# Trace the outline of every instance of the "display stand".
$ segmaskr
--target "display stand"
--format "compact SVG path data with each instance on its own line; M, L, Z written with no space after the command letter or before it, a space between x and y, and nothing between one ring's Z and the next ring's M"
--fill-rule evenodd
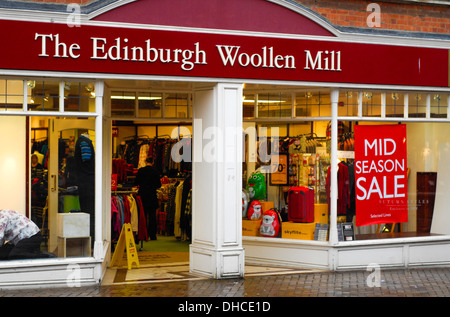
M91 237L72 237L58 236L57 238L58 252L58 256L63 258L67 257L76 256L86 257L91 256Z
M131 225L130 223L125 223L122 228L111 262L110 266L115 266L119 264L123 257L123 254L126 247L127 255L128 268L130 271L134 262L139 269L139 261Z

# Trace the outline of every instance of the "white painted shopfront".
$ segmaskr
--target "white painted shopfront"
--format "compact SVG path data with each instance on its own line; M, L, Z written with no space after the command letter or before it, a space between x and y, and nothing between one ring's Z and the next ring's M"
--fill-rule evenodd
M385 268L450 265L450 232L438 224L450 222L445 211L448 181L442 159L447 153L447 130L450 122L449 55L450 41L394 36L342 33L314 14L291 1L235 0L208 12L218 1L193 1L192 7L171 9L172 1L139 1L118 1L80 16L80 27L67 25L71 13L8 9L0 13L1 36L10 48L0 54L0 82L18 85L12 93L5 88L2 96L20 98L9 106L6 100L0 116L2 134L11 137L0 140L0 146L11 148L8 152L18 164L17 175L26 175L29 166L30 136L23 133L41 133L29 127L33 120L62 124L60 132L70 128L64 122L74 121L73 128L93 131L96 152L95 169L95 237L91 256L0 262L0 287L66 286L69 280L84 285L99 284L111 258L111 180L113 141L110 133L115 120L184 124L190 127L193 147L192 158L192 242L190 246L190 272L217 279L243 277L245 263L331 270L364 269L373 262ZM242 190L255 165L242 165L247 152L242 133L245 127L278 127L283 137L293 137L307 132L325 142L325 129L331 121L329 161L333 162L341 155L338 126L342 121L346 129L361 124L406 124L408 128L408 164L412 164L408 187L415 187L416 172L437 172L438 176L433 226L429 234L416 234L416 203L409 204L409 220L395 237L370 230L359 234L374 234L371 238L343 242L338 239L338 177L330 176L330 206L328 239L324 241L243 235ZM139 93L186 93L192 101L186 108L186 117L157 116L135 113L129 116L112 107L112 97L117 91ZM1 186L2 209L13 209L26 214L31 213L28 190L25 177ZM65 91L76 85L94 90L96 95L86 96L79 94L80 107L76 109L64 101ZM49 209L50 250L56 243L58 203ZM269 185L266 199L275 202L276 207L284 207L280 187ZM45 109L47 94L33 95L35 85L53 87L53 101ZM244 19L244 12L269 18L273 25ZM49 171L48 192L55 188L58 171ZM269 101L264 107L257 102L276 96L278 108L271 110ZM307 95L322 101L301 106ZM32 97L41 97L41 107L32 107ZM337 175L337 165L330 164L330 175ZM399 94L403 103L392 104ZM249 107L244 101L253 100ZM370 105L365 98L371 95ZM16 149L10 144L21 144Z

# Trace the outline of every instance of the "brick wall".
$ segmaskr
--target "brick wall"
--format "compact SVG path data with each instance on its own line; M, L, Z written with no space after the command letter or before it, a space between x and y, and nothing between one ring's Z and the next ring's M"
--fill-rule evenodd
M435 33L450 34L450 5L444 5L408 3L404 1L370 1L356 0L334 1L326 0L322 1L314 0L294 0L298 3L320 14L333 24L339 26L368 28L367 19L371 12L366 10L370 3L375 3L379 5L381 13L380 18L381 22L380 29Z

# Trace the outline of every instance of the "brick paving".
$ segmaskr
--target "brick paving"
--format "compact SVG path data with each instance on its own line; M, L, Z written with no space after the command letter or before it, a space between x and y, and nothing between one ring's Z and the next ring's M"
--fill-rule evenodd
M450 296L450 268L431 268L429 269L403 269L395 270L381 269L378 279L372 279L373 275L368 271L334 272L322 272L258 276L246 277L242 279L229 279L221 280L205 279L186 281L170 282L140 283L124 285L115 285L84 287L13 290L0 290L0 297L159 297L178 298L201 297L267 298L282 297L446 297ZM368 287L368 280L380 283Z

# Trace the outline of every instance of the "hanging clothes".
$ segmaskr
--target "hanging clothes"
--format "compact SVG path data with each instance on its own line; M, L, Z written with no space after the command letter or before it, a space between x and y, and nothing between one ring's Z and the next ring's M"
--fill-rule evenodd
M182 236L186 239L190 239L191 233L191 229L190 221L191 223L190 206L190 194L192 191L192 176L188 175L185 179L183 183L182 199L181 203L180 226L182 232Z
M135 196L139 212L138 230L138 234L137 236L138 240L144 241L148 241L147 223L146 220L145 212L143 206L141 197L138 195Z
M117 241L120 235L121 227L119 210L118 209L116 199L113 197L111 197L111 240L113 241Z
M181 238L182 232L180 225L181 215L182 195L183 189L183 185L184 181L180 181L178 186L176 187L175 204L174 226L174 234L176 238Z
M344 163L340 162L338 165L337 186L338 193L337 198L338 196L337 203L337 215L342 216L346 215L349 204L349 174L348 167ZM329 167L327 173L326 188L328 208L328 212L330 212L330 173L331 167Z
M186 203L183 220L184 225L183 227L182 240L188 241L191 240L192 232L192 189L189 189L189 191L186 199Z
M119 238L121 229L126 222L131 224L133 233L138 240L148 241L148 236L146 226L146 221L144 209L142 205L141 197L135 193L127 194L119 194L121 193L111 195L111 224L112 242Z

